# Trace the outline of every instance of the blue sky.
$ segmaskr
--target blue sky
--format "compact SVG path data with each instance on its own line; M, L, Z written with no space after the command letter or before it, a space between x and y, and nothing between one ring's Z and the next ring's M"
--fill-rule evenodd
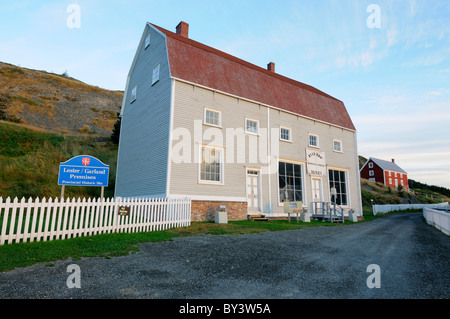
M450 0L382 0L250 1L220 0L202 1L128 1L122 0L94 1L71 0L67 1L0 0L0 61L22 66L61 74L67 71L69 75L86 83L113 90L124 90L126 77L146 22L151 22L172 31L181 19L190 24L190 38L219 49L262 67L273 61L276 65L276 72L299 81L312 85L344 101L358 131L358 146L360 155L388 160L392 158L417 181L450 188L450 22ZM73 11L66 12L71 3L80 7L80 27L69 28L67 21Z

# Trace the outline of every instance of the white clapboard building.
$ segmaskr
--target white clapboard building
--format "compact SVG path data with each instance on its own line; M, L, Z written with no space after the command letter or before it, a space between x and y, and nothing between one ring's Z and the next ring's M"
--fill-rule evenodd
M192 199L192 220L209 220L219 204L227 207L228 219L246 219L248 214L264 214L268 217L284 216L284 202L300 202L311 212L333 201L346 213L351 209L362 215L360 192L356 130L343 102L313 87L275 73L275 63L269 63L265 69L190 39L188 33L189 25L182 21L173 32L149 23L145 27L129 73L121 113L121 128L115 194L122 197L158 197L187 196Z

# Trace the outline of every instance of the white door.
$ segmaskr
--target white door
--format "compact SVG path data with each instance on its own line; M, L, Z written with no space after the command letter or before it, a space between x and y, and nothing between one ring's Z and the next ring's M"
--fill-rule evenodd
M322 179L320 178L312 178L312 198L313 202L322 202L323 200L322 193Z
M251 212L258 212L260 211L259 198L259 171L247 170L247 191L248 211Z
M323 200L322 193L323 195L322 186L322 179L320 178L313 178L311 179L312 187L312 210L314 214L323 214L322 208L323 210L322 204Z

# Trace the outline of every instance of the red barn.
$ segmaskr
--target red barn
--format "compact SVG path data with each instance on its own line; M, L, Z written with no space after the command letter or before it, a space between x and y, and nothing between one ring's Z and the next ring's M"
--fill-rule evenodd
M377 182L393 188L398 188L396 187L401 186L407 191L409 190L408 183L407 173L396 164L394 160L388 161L383 160L374 158L369 158L360 170L360 176L371 181Z

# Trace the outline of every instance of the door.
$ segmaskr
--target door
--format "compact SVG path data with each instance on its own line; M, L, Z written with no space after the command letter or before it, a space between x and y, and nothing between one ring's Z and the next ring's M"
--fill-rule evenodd
M257 171L251 170L247 170L247 193L248 211L251 212L259 212L260 210L260 195L259 189L260 191L259 182L259 172Z
M322 179L320 178L313 178L311 179L312 185L312 198L313 212L316 214L323 214L323 206L322 201L323 203Z
M314 202L321 202L323 201L322 194L322 179L320 178L312 178L312 198Z

